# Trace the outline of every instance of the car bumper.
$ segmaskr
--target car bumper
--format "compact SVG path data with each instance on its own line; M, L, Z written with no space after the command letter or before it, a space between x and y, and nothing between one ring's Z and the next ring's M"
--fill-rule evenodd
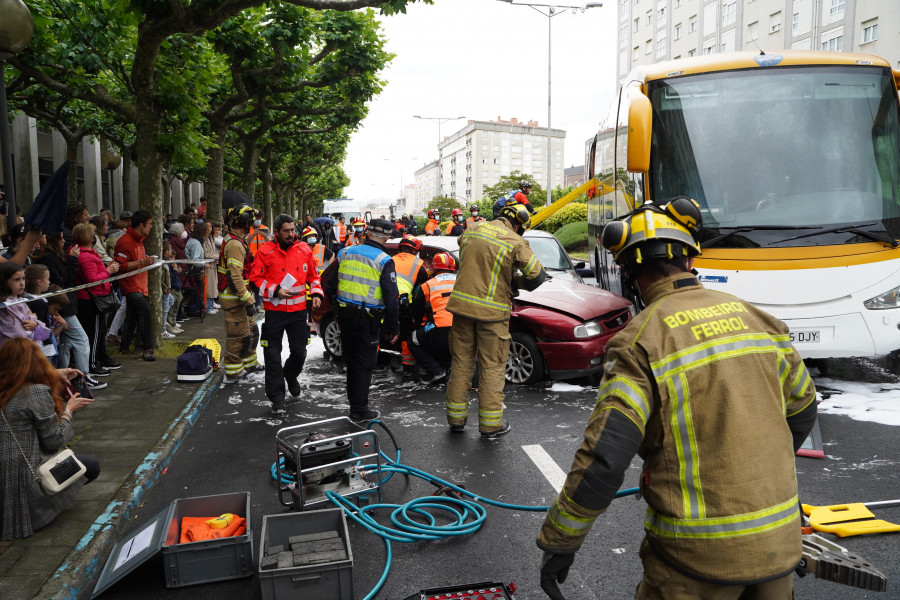
M570 379L594 374L602 371L606 344L611 336L599 336L595 338L576 341L538 341L538 347L546 361L547 371L550 379Z

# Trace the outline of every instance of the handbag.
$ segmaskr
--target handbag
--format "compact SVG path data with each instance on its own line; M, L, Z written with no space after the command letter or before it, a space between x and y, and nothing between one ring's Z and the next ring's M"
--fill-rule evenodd
M32 467L5 416L5 412L0 412L24 459L35 480L39 482L44 492L48 495L54 495L70 486L86 473L86 467L78 460L73 451L67 448L58 452L43 463L36 470Z
M101 295L96 295L91 293L91 288L87 288L88 293L91 297L98 312L102 314L107 314L117 312L121 305L121 302L117 294L112 289L107 294Z

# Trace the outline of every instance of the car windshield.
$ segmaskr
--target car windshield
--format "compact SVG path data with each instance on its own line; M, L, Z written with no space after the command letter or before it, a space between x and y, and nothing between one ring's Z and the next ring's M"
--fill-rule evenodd
M545 269L562 270L567 270L572 268L567 255L557 239L553 237L528 237L527 240L532 250Z

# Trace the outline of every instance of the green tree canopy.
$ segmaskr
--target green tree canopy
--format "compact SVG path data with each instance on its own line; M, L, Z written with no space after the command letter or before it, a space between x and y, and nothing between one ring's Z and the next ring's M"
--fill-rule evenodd
M546 202L546 193L532 175L522 173L521 171L515 170L509 174L501 177L495 186L486 186L483 193L485 199L489 200L491 205L508 192L514 189L518 189L521 181L529 181L532 185L531 193L528 195L529 203L536 207L543 206Z

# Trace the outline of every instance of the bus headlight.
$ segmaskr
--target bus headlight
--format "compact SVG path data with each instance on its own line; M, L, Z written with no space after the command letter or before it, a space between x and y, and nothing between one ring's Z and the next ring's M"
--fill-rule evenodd
M864 302L864 306L868 309L873 310L879 310L900 308L900 287L896 287L880 295L870 299Z
M603 331L601 325L595 321L591 321L575 327L573 331L575 338L580 339L592 337L600 335Z

